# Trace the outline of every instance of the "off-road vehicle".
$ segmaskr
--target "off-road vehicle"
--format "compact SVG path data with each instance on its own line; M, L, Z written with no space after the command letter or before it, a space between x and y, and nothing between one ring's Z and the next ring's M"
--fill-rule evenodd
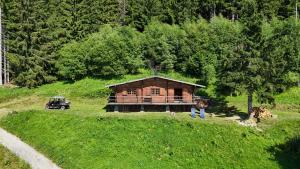
M51 97L48 103L47 103L45 108L48 109L59 109L63 110L71 108L70 107L70 102L66 100L63 96L53 96L55 97Z

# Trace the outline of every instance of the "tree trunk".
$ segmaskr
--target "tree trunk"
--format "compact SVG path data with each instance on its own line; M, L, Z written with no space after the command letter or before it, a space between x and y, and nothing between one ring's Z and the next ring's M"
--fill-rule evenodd
M1 6L0 8L0 85L4 84L3 83L3 80L2 73L3 75L2 68L3 70L2 65L3 64L2 61L3 63L2 59L3 55L2 57L2 15Z
M253 99L252 101L253 96L253 93L252 92L248 92L248 113L249 115L252 111L252 105Z

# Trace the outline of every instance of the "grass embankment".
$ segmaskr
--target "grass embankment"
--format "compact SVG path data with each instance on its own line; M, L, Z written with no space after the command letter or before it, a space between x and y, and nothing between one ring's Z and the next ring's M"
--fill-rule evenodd
M187 122L174 120L169 118L155 119L130 119L103 117L87 117L75 116L58 112L49 112L32 111L14 114L11 114L1 121L1 125L35 147L40 150L64 168L68 168L72 169L79 168L200 168L280 168L280 165L289 165L290 168L297 168L300 163L291 159L291 163L280 164L275 159L277 155L273 156L273 147L284 142L286 138L295 136L300 130L300 120L292 120L288 122L281 122L263 132L260 132L254 129L242 127L232 124L211 124L204 121L199 121Z
M3 169L30 169L30 166L23 161L19 159L13 154L7 150L7 149L0 145L0 168Z
M21 113L13 113L1 119L0 125L13 133L52 159L64 168L196 168L298 168L300 159L295 153L285 151L285 147L289 147L286 142L300 133L300 115L299 111L300 103L299 88L294 88L276 97L277 105L271 112L278 115L278 119L262 122L259 126L264 130L260 132L255 129L238 126L234 122L229 122L223 118L206 118L205 120L191 119L188 113L178 113L175 118L165 113L106 113L104 109L106 102L105 94L107 85L149 76L151 72L144 71L140 75L129 75L119 79L111 80L104 80L86 79L73 83L59 82L42 86L35 89L9 88L0 88L0 111L7 112L15 110ZM64 111L44 111L44 105L49 97L54 95L65 95L72 103L72 109ZM242 111L246 111L246 96L227 97L228 105L233 105ZM193 82L197 79L189 79L176 74L169 74L174 78Z
M117 79L109 79L105 80L91 79L88 78L83 80L72 83L62 82L58 82L51 84L44 85L40 87L34 89L18 88L0 88L0 109L8 109L17 111L32 110L43 110L45 104L51 96L60 95L64 96L71 101L72 105L72 113L80 113L84 110L86 115L90 113L95 115L95 112L105 112L104 108L106 104L106 97L108 92L109 92L106 86L112 84L128 81L151 76L153 74L149 71L145 70L141 70L141 73L136 75L127 75L121 78ZM198 79L188 78L183 76L177 73L170 73L166 74L161 74L161 76L166 76L171 78L184 80L190 82L196 82Z

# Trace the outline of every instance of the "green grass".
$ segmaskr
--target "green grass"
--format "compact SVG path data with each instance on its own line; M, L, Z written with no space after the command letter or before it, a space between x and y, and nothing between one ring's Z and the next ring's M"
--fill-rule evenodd
M263 132L250 128L241 127L234 124L214 124L203 121L180 121L169 118L151 119L135 119L104 117L88 117L76 116L68 114L62 114L58 112L29 111L26 112L9 115L1 121L1 126L12 132L44 153L52 159L59 165L66 169L87 168L200 168L280 168L280 165L274 160L275 158L269 150L273 146L283 143L287 139L299 134L300 126L300 120L282 121L276 124L271 128ZM296 168L299 163L295 163L293 167Z
M5 102L11 99L13 99L17 98L21 96L26 96L31 94L29 93L31 93L29 89L25 88L12 88L0 87L0 103L3 102Z
M87 115L92 114L96 114L96 112L105 112L104 108L106 104L107 99L106 99L110 91L106 86L117 83L124 82L141 78L152 76L152 74L149 70L145 70L141 69L139 74L133 75L126 75L118 79L93 79L87 78L73 83L63 82L58 82L51 84L44 85L40 87L32 89L22 88L0 88L0 117L2 116L1 114L6 114L7 110L3 109L8 109L17 111L32 110L43 110L44 106L51 96L62 95L72 102L72 108L71 112L75 114L83 114ZM159 75L195 83L197 79L186 77L178 73L172 72L167 74L161 74Z
M141 70L141 74L133 75L127 75L119 79L104 80L87 78L74 83L58 82L33 89L17 88L0 88L0 125L18 136L23 140L48 156L61 166L68 169L89 168L193 168L296 168L300 165L298 156L294 157L293 153L285 153L279 145L283 145L290 139L300 134L300 88L295 87L276 97L277 106L271 109L272 113L278 115L278 119L264 121L258 125L264 131L259 131L253 128L242 127L223 117L208 117L204 120L190 118L189 113L178 113L173 118L167 113L148 112L142 113L109 113L105 112L107 90L106 85L117 83L150 76L152 72ZM71 102L71 109L65 111L55 110L45 111L44 106L48 99L55 95L65 95ZM235 97L227 97L228 104L236 107L241 111L246 112L247 97L243 95ZM185 77L177 73L170 73L165 76L190 82L196 82L196 79ZM255 101L254 106L260 105ZM9 113L15 111L20 113Z
M0 102L6 102L13 99L20 98L26 96L31 96L50 97L56 95L62 95L73 98L77 97L90 98L97 98L102 97L107 94L107 90L106 86L117 83L124 82L128 81L152 76L152 74L149 70L145 70L141 69L139 74L133 75L126 75L118 79L93 79L87 78L73 83L69 82L58 82L51 84L44 85L40 87L32 89L22 88L8 88L0 87ZM172 72L165 74L159 74L162 76L183 80L194 83L198 80L197 79L186 77L178 73Z
M300 113L300 87L294 87L276 96L275 97L276 108L269 105L263 105L266 106L270 109L276 112L296 112ZM245 95L239 95L241 96L227 97L226 99L229 103L230 105L235 106L241 110L241 111L246 112L247 110L247 96ZM254 106L259 106L262 104L259 104L255 99L253 105Z
M18 158L13 154L7 150L7 149L0 145L0 168L3 169L28 169L31 167L23 161Z

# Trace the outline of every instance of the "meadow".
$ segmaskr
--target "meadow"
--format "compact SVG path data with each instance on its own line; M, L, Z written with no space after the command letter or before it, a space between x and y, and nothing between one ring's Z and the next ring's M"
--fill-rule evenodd
M68 82L59 82L32 89L20 88L0 88L0 126L15 134L51 159L63 168L69 169L118 168L127 169L142 168L248 168L280 168L295 169L300 167L299 141L300 129L300 88L293 88L275 97L278 105L270 110L279 118L260 122L258 128L253 128L240 126L235 122L224 117L222 112L214 112L222 116L215 117L207 116L205 120L191 118L188 112L177 113L175 117L167 113L150 112L140 113L111 113L105 111L106 96L109 91L105 88L106 85L148 76L150 72L145 71L141 74L126 76L120 79L108 80L85 79L74 83ZM71 102L72 109L63 111L59 110L45 110L44 106L49 97L55 95L65 95ZM227 97L225 100L229 106L235 106L242 114L246 109L246 96L242 95L234 97ZM170 76L195 83L195 79L187 78L175 73Z

